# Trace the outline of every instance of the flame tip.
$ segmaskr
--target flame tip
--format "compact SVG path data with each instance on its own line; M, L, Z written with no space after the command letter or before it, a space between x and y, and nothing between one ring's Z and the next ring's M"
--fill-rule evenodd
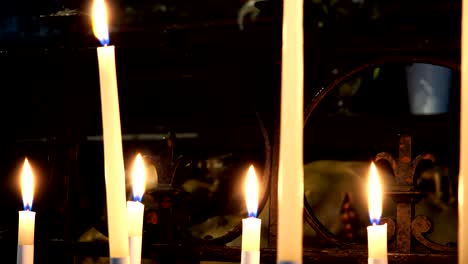
M27 159L28 158L26 158L22 169L20 178L21 186L21 190L23 202L23 206L24 210L29 211L32 209L33 200L34 192L34 179L32 170Z
M250 217L256 217L258 209L258 195L259 197L258 191L259 193L258 183L254 167L255 166L251 165L248 170L247 175L245 181L244 190L246 199L246 203L248 215Z
M143 196L145 192L146 177L146 173L144 161L141 154L139 153L138 153L135 158L132 173L132 174L133 196L135 201L137 201L141 202Z
M367 185L368 191L368 196L369 216L372 223L379 223L382 213L382 201L383 191L381 181L378 172L377 168L374 162L371 162L369 173L368 186Z
M101 44L101 45L106 46L109 44L109 39L108 20L107 12L105 2L104 0L94 0L92 7L92 22L93 30L94 34Z

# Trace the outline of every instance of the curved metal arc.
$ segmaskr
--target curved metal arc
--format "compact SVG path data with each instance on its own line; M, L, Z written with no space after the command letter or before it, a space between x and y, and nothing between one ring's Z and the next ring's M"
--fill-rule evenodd
M380 161L385 161L389 162L390 166L391 166L393 174L395 175L398 168L398 165L396 161L390 153L385 152L381 152L376 155L375 160L376 163Z
M347 245L348 243L341 241L324 226L313 213L313 210L307 202L307 199L304 195L304 218L306 221L314 230L326 243L328 245L334 246L338 246Z
M452 252L456 252L458 248L454 247L451 247L438 244L428 239L424 236L425 233L429 233L430 232L432 228L432 224L428 217L424 216L417 216L413 221L411 225L412 233L416 240L422 244L426 247L432 250L439 251Z
M420 163L420 162L425 161L430 161L434 163L436 160L435 156L431 154L426 153L424 154L418 155L412 162L410 170L410 172L413 178L413 181L417 180L414 178L416 169Z
M341 83L353 76L353 75L369 68L389 63L427 63L444 66L456 70L460 70L460 65L456 63L445 60L441 60L435 57L419 56L387 56L382 58L370 61L353 68L337 78L333 79L333 81L325 87L322 87L315 95L311 101L306 107L304 115L304 128L311 115L325 97L335 88ZM314 214L313 210L307 202L307 199L304 199L304 218L309 225L328 243L334 245L345 245L346 243L339 240L320 222ZM389 162L395 176L398 169L398 164L391 154L383 152L376 155L376 161L381 160L385 160ZM417 157L412 164L412 172L414 176L414 169L421 160L430 159L430 157L425 154L421 158Z
M262 119L259 113L256 111L256 116L259 123L260 129L262 134L264 138L265 150L265 163L263 172L260 184L265 187L259 203L259 207L258 214L262 212L269 198L270 188L271 168L272 150L268 132L265 127ZM242 234L242 224L241 222L230 230L224 235L210 240L206 240L192 236L190 236L190 240L200 244L211 245L223 245L230 242Z
M305 125L311 114L316 108L326 95L327 95L336 87L341 83L353 76L353 75L362 71L369 68L382 65L389 63L426 63L443 66L456 70L460 71L460 64L446 60L442 60L435 57L425 56L386 56L381 58L368 61L357 66L346 72L338 77L333 79L331 83L326 86L321 88L315 95L311 101L307 106L305 112L304 121L304 125Z

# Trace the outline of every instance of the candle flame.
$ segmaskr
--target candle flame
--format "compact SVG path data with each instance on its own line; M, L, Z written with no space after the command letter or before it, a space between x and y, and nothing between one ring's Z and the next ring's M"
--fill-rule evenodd
M107 12L106 7L104 0L94 0L92 7L92 22L93 30L94 34L101 44L105 46L109 43L108 20Z
M247 176L245 182L244 189L245 195L248 214L249 217L256 217L258 208L258 203L259 189L256 175L255 170L253 165L251 165L248 170Z
M21 189L23 201L24 210L30 211L32 208L34 189L34 180L32 170L29 163L27 157L24 162L23 168L21 174Z
M372 162L370 167L368 187L368 196L369 212L370 220L372 224L379 224L382 213L382 197L383 195L382 184L381 184L377 169L374 163Z
M141 202L143 196L145 191L146 176L146 172L144 162L142 157L141 154L137 154L133 167L132 174L133 196L134 200L137 201Z

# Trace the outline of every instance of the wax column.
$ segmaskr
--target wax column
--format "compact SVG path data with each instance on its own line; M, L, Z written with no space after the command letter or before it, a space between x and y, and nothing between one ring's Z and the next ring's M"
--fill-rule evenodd
M280 130L279 163L278 188L278 226L277 263L302 263L303 219L303 148L303 0L285 0L283 10L283 32L282 65L281 119Z
M100 84L103 131L105 170L105 175L107 208L109 239L109 248L111 263L128 263L129 252L128 241L127 213L125 200L125 173L124 169L122 145L118 96L114 49L112 45L97 48L98 57ZM93 32L103 45L109 44L109 38L107 24L107 14L104 0L95 0L93 6Z
M459 217L458 226L458 263L463 264L468 263L468 192L468 167L467 169L468 163L468 2L465 0L462 3L462 18L461 59L461 88L460 133L460 151L459 170L458 213Z
M18 241L17 258L17 264L32 264L34 261L34 242L35 220L35 212L31 211L32 207L34 188L34 179L31 168L27 159L25 159L23 167L21 174L21 189L23 201L24 211L19 211Z
M247 175L244 187L244 191L245 195L248 214L248 218L242 219L242 241L241 264L260 264L260 246L261 224L261 219L256 218L258 207L258 184L256 175L254 167L250 165Z
M387 224L379 225L380 220L382 213L382 193L383 195L382 187L376 167L374 163L372 163L370 169L368 187L368 194L369 214L372 225L367 227L368 241L368 264L387 264Z
M144 206L141 202L145 191L146 173L144 163L141 154L137 154L133 167L132 174L132 179L133 195L134 201L128 201L127 204L128 224L130 252L130 264L141 264L142 236L143 228Z

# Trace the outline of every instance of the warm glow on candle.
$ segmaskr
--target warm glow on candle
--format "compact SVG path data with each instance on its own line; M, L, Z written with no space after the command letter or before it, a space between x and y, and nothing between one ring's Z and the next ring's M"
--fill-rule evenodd
M24 162L24 163L21 175L21 189L23 201L24 210L29 211L31 210L33 201L34 189L34 180L31 167L30 166L27 157Z
M461 71L460 110L460 140L459 151L460 151L459 162L458 207L458 263L463 264L468 263L468 192L468 172L467 168L468 164L468 1L462 0L462 7L461 44Z
M371 163L369 179L368 186L368 196L369 214L370 220L372 224L379 224L382 213L382 193L383 195L382 187L376 167L374 163Z
M142 197L145 191L146 175L145 167L143 159L141 155L142 154L137 154L133 167L132 175L133 197L135 201L140 201L141 203Z
M94 0L92 9L93 27L94 33L104 47L97 47L99 75L100 83L101 101L104 147L104 168L106 188L107 216L109 239L109 254L111 259L110 263L127 263L129 255L129 244L128 240L129 230L127 221L125 203L125 171L123 157L120 117L115 58L115 48L107 45L109 41L106 6L104 0Z
M92 22L93 30L94 34L99 41L100 41L102 45L106 45L109 44L108 18L107 13L106 6L104 0L94 0L92 7Z
M248 170L247 176L245 181L244 190L245 195L248 214L249 217L256 217L258 208L258 202L259 190L256 174L253 165L251 165Z
M279 145L278 176L278 188L277 207L278 211L277 228L277 263L302 263L303 257L303 222L304 200L304 167L303 150L304 140L303 133L304 127L303 123L304 117L304 23L304 0L288 0L283 2L282 58L281 63L281 89Z

